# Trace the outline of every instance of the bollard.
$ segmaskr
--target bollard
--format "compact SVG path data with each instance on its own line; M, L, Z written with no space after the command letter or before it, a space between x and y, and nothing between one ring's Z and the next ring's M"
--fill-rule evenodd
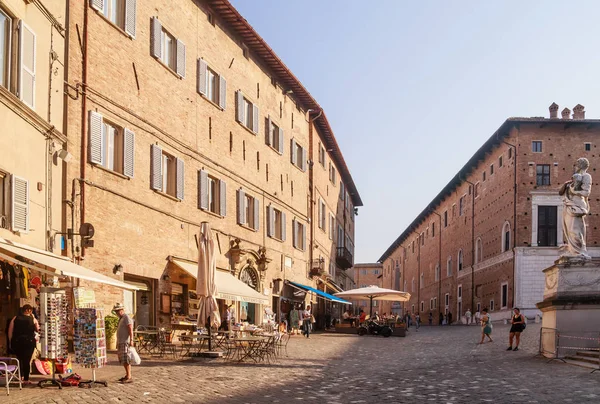
M541 315L537 314L535 316L535 321L536 325L538 323L540 323L540 316Z

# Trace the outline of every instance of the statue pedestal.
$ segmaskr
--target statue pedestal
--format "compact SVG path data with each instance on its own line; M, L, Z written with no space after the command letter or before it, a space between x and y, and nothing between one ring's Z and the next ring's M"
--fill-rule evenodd
M577 347L586 348L599 347L598 334L600 330L600 259L593 259L569 258L561 257L554 265L544 270L545 278L544 300L536 305L543 312L541 339L544 354L549 357L553 357L558 342L559 347ZM562 356L565 352L560 349L558 357ZM559 340L557 337L557 332L563 336Z

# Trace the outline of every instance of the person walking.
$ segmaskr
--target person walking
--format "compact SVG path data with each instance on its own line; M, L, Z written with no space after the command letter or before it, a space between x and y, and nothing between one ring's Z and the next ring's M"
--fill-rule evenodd
M129 356L129 351L131 347L134 347L133 328L133 321L130 316L125 313L125 309L123 305L117 302L113 308L113 312L120 318L117 327L117 346L119 363L123 366L126 372L125 376L118 380L122 383L132 383L133 381Z
M511 327L509 335L509 347L505 350L519 351L520 336L522 332L525 328L525 320L524 316L520 312L520 308L514 308L513 310L514 314L511 321ZM513 340L516 336L516 345L513 350Z
M311 307L309 304L302 313L302 317L303 333L306 337L307 338L309 338L311 327L311 320L312 316L311 311Z
M439 316L439 325L441 326L443 325L444 317L444 316L440 311Z
M491 338L492 328L492 324L488 314L487 308L483 310L483 315L481 319L482 334L480 343L478 344L483 344L484 342L486 335L490 342L493 342L493 339Z
M452 313L450 312L448 312L447 317L448 321L447 322L448 325L451 325L452 321Z
M471 321L472 314L470 310L471 309L467 309L465 313L466 323L466 325L470 325Z
M475 313L475 321L477 325L480 325L480 322L481 314L479 310L478 309Z
M430 311L428 318L428 322L429 326L431 326L433 322L433 315Z
M20 313L11 320L8 329L8 344L9 348L16 356L19 362L20 371L22 380L25 384L30 384L31 362L32 356L36 345L35 336L35 332L39 332L39 323L32 314L33 310L32 305L26 304L20 309Z

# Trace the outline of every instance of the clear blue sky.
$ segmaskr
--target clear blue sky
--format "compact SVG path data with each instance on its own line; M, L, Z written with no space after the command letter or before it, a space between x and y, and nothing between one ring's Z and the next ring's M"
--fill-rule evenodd
M369 2L354 0L232 0L233 4L297 76L325 110L365 205L359 211L356 230L356 262L374 262L508 116L548 116L548 106L553 102L571 109L579 102L586 107L586 118L600 118L600 1L420 1L380 0Z

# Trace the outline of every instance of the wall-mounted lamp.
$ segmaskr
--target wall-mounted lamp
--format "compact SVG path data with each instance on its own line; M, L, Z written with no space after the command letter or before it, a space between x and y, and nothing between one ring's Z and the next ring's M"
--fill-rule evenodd
M167 281L169 281L171 279L169 275L168 274L164 274L162 277L162 280Z
M56 152L56 157L61 159L67 163L71 160L73 156L67 151L63 149L62 149Z
M113 272L115 275L119 275L123 273L123 268L121 264L116 264L113 268Z

